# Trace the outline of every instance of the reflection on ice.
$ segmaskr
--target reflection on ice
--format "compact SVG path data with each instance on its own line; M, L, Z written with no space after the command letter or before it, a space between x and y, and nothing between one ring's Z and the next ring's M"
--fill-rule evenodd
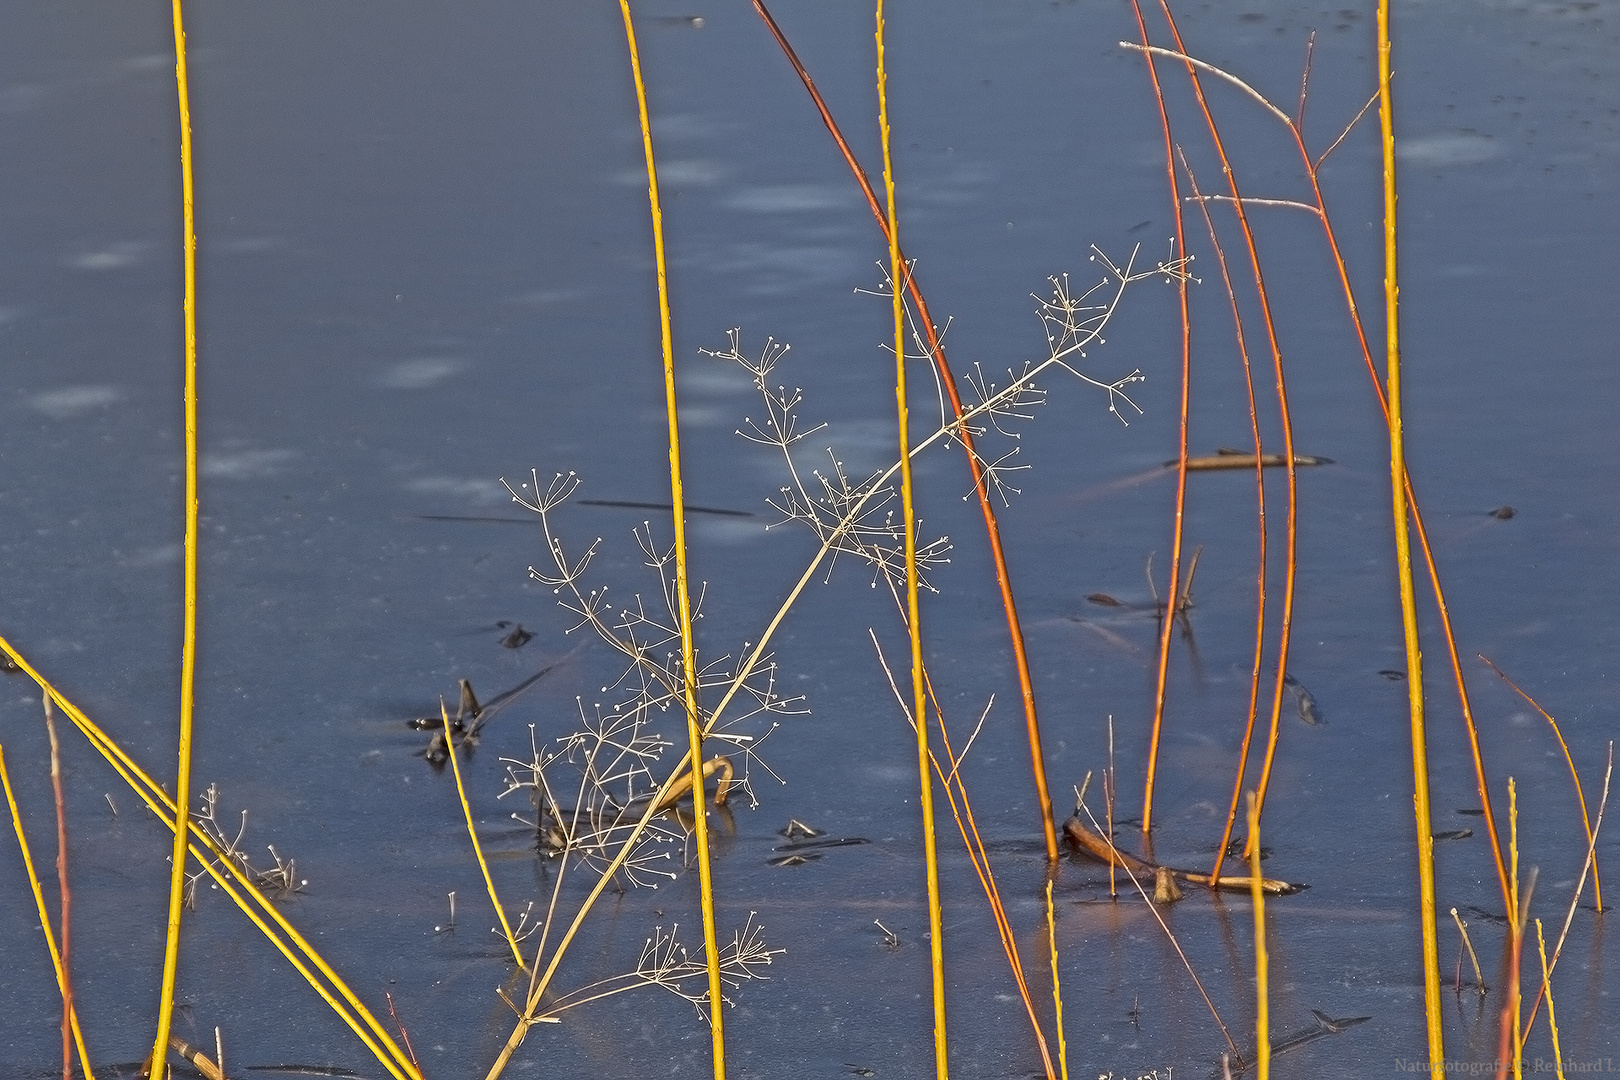
M286 449L248 449L222 452L206 452L202 455L201 471L204 476L217 479L253 479L277 475L293 460L298 457L297 451Z
M111 406L121 400L123 395L116 387L108 385L88 385L84 386L68 386L42 392L29 399L29 406L56 421L75 419Z
M463 478L443 476L427 476L408 481L403 485L404 489L413 493L446 496L482 505L503 505L510 502L510 495L502 484L495 480Z
M1499 157L1501 152L1495 141L1486 135L1457 132L1408 138L1397 145L1397 159L1402 164L1437 167L1481 164Z
M467 367L465 361L453 358L416 358L395 364L377 380L380 385L393 389L411 390L431 387Z
M106 270L121 269L139 262L148 245L143 242L125 241L111 244L100 250L87 253L68 260L68 265L76 269L93 270Z

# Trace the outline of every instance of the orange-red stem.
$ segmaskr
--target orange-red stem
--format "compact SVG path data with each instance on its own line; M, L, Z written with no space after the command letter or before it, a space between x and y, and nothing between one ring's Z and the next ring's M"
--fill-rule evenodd
M958 426L956 434L964 449L985 525L1005 612L1025 713L1033 771L1049 862L1058 859L1058 848L1051 801L1045 770L1033 687L1023 636L997 522L972 437L962 419L964 411L943 347L914 273L907 272L904 284L914 303L933 360L939 372ZM866 174L853 153L810 76L761 0L753 0L754 6L800 78L860 186L886 239L888 235L886 212Z

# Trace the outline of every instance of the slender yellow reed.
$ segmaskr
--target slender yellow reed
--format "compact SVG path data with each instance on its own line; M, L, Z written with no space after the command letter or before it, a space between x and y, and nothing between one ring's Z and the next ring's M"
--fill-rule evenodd
M659 189L647 100L628 0L620 0L635 87L648 179L648 190L655 252L668 433L668 463L671 486L678 609L682 647L682 663L690 764L694 772L694 833L698 862L707 976L713 1070L716 1080L723 1080L725 1073L722 991L713 902L713 884L703 784L697 771L702 764L702 723L697 700L697 668L686 550L683 491L670 307Z
M1521 1077L1523 1036L1520 1025L1522 1004L1521 975L1520 971L1523 933L1518 864L1516 783L1513 777L1508 778L1509 806L1510 906L1508 914L1510 925L1508 987L1501 1020L1501 1035L1497 1068L1511 1067L1516 1080Z
M1383 167L1387 373L1392 509L1406 657L1419 883L1419 895L1427 1038L1431 1069L1444 1069L1444 1055L1438 959L1438 943L1421 656L1417 627L1408 518L1400 372L1397 255L1397 208L1390 55L1391 43L1389 0L1380 0L1377 17L1378 41L1379 105Z
M941 1080L948 1076L941 912L931 773L927 734L926 691L923 670L919 609L914 496L910 463L909 417L905 365L906 332L903 293L909 270L901 260L888 107L884 9L883 0L876 0L877 83L888 238L894 336L896 402L907 587L906 603L911 649L914 710L929 912L934 1022L935 1070Z
M1550 983L1550 971L1541 919L1535 920L1542 973L1542 982L1541 991L1547 1003L1554 1055L1556 1074L1559 1080L1564 1080L1564 1074L1559 1035Z
M189 803L196 652L198 536L199 505L198 472L196 289L196 251L192 145L182 0L172 0L179 119L183 223L185 357L184 361L185 477L184 593L177 780L173 797L182 814ZM158 1021L149 1068L159 1073L167 1053L178 962L179 936L185 881L186 829L177 827L174 836L163 972L160 990Z
M130 758L126 752L36 670L4 637L0 637L0 649L46 692L129 786L165 825L173 829L177 820L185 821L194 840L189 852L219 885L363 1041L383 1065L400 1080L420 1080L420 1072L348 986L243 871L235 859L229 858L188 815L181 817L168 793ZM330 989L316 977L316 971L330 984ZM280 933L269 926L273 921Z
M1052 989L1055 1012L1055 1027L1059 1056L1060 1074L1063 1080L1068 1080L1066 1057L1066 1042L1063 1023L1063 1003L1060 985L1056 939L1053 893L1054 882L1049 874L1046 883L1045 896L1047 924L1049 937Z
M42 889L32 859L24 828L5 764L3 746L0 746L0 782L3 786L22 857L58 983L70 1016L72 1031L82 1070L86 1078L93 1076L77 1015L68 996L69 979L56 943Z
M487 889L507 942L520 969L525 968L523 956L500 901L490 870L479 841L459 766L457 750L451 732L451 724L445 704L441 701L441 714L443 722L443 731L461 806L475 857L484 877Z
M1269 959L1266 943L1264 896L1260 863L1259 831L1260 817L1258 802L1254 794L1250 793L1247 799L1249 863L1255 937L1255 959L1257 1003L1256 1007L1257 1067L1257 1080L1268 1080L1271 1052L1269 1032Z

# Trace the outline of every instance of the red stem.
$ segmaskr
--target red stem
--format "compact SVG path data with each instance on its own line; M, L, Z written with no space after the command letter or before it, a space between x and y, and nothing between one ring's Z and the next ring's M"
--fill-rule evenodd
M1251 364L1242 320L1229 267L1208 209L1208 202L1202 198L1194 175L1183 158L1195 199L1202 210L1231 305L1238 347L1244 370L1256 460L1257 503L1259 520L1258 535L1257 612L1248 712L1228 814L1210 877L1220 878L1238 809L1257 715L1260 677L1262 667L1266 594L1267 541L1265 519L1264 465L1260 460L1261 440Z
M1250 259L1258 298L1273 360L1284 446L1288 493L1284 592L1271 723L1259 782L1256 788L1257 809L1263 807L1278 743L1289 653L1297 571L1296 558L1298 506L1294 443L1282 357L1256 244L1230 162L1204 94L1197 70L1191 63L1186 63L1188 75L1221 162ZM1161 0L1161 6L1178 51L1186 55L1186 50L1166 0ZM1254 840L1250 837L1244 853Z
M982 513L1006 616L1024 707L1034 777L1049 862L1058 859L1058 847L1027 654L999 532L999 527L970 432L962 421L964 411L941 342L914 273L906 273L905 285L916 307L931 356L937 368L958 424L956 434L964 449ZM754 6L803 83L867 199L872 212L887 240L888 228L885 209L802 63L761 0L752 0Z
M1150 831L1157 760L1166 697L1170 643L1174 626L1174 609L1179 597L1179 576L1184 527L1187 474L1191 344L1188 279L1180 274L1178 281L1182 334L1182 374L1177 469L1177 483L1172 542L1172 555L1166 607L1161 624L1154 709L1146 767L1142 824L1144 834ZM1153 57L1148 54L1148 70L1160 116L1165 145L1168 181L1175 223L1175 239L1180 250L1185 253L1183 218L1168 116ZM1144 45L1148 44L1145 23L1137 0L1131 0Z
M1494 816L1482 753L1448 607L1431 546L1408 469L1403 477L1410 514L1424 557L1443 630L1476 775L1476 782L1504 901L1509 906L1510 886ZM1319 161L1313 162L1305 146L1301 130L1290 128L1314 195L1319 217L1337 269L1351 319L1377 399L1387 427L1389 420L1388 402L1367 341L1347 269L1338 244L1318 181Z
M51 757L51 776L56 815L58 850L56 865L59 880L61 941L60 945L63 1003L62 1022L63 1080L72 1080L72 1034L74 1007L70 969L70 934L71 896L68 878L67 839L64 796L61 779L59 745L50 696L46 694L43 700Z

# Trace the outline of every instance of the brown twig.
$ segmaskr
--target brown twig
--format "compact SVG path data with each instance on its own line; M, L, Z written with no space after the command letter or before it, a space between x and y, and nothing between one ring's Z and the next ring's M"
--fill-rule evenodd
M170 1046L186 1060L191 1063L206 1080L226 1080L224 1073L219 1066L208 1057L204 1051L190 1044L178 1036L171 1033L168 1041Z
M58 850L56 862L60 894L60 923L61 935L60 954L63 1006L61 1029L63 1061L63 1080L72 1080L72 1068L74 1000L71 978L70 941L71 892L69 888L65 804L61 778L59 741L50 696L46 693L42 698L50 751L50 771L56 815Z
M390 1014L400 1034L406 1050L413 1065L419 1065L406 1029L397 1014L394 1000L389 992L385 991L385 995L388 1005Z
M1113 867L1155 878L1163 872L1183 881L1229 891L1246 892L1251 888L1251 876L1217 876L1165 866L1139 858L1121 850L1109 840L1085 827L1076 816L1064 822L1064 834L1075 848ZM1270 895L1289 895L1302 891L1306 886L1275 879L1264 878L1262 888Z
M714 802L716 806L724 806L734 782L734 768L729 758L723 755L717 755L703 764L701 772L705 782L718 771L720 775ZM692 796L699 805L703 801L694 795L694 780L692 771L687 769L681 775L656 802L653 813L659 813L674 807L683 797Z

